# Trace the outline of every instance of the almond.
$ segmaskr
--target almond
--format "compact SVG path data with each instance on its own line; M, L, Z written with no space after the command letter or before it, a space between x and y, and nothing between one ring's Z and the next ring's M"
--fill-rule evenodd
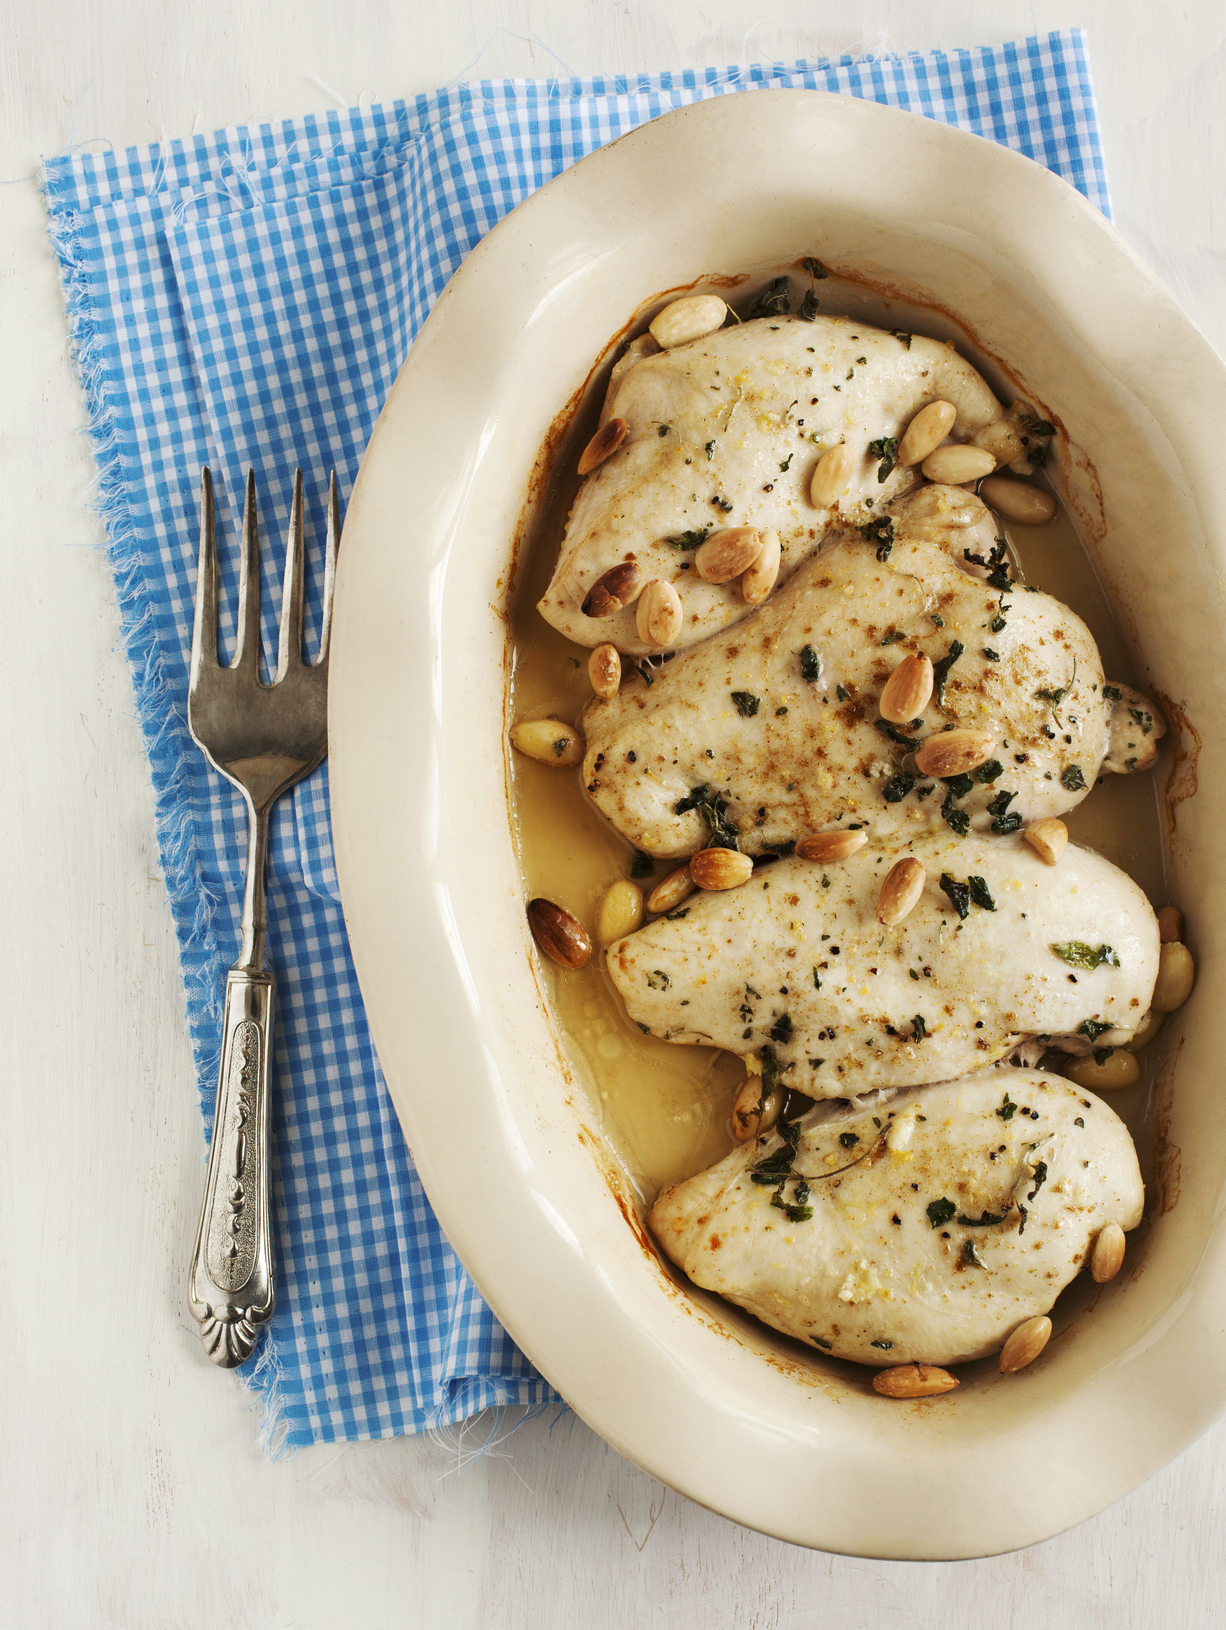
M1155 1011L1166 1013L1176 1011L1188 998L1194 985L1195 967L1191 954L1183 944L1178 942L1168 942L1160 945L1158 972L1150 1007Z
M966 773L986 762L991 755L994 742L993 736L986 732L963 728L944 732L926 738L915 754L917 767L922 775L940 777Z
M920 409L911 420L899 444L896 460L898 467L909 467L920 463L942 443L956 421L957 411L954 405L946 401L935 401Z
M972 438L973 444L991 454L998 465L1010 463L1023 452L1023 442L1016 425L1006 419L1000 419L978 431Z
M1022 834L1025 840L1047 865L1056 865L1060 859L1068 842L1068 831L1065 823L1054 817L1046 817L1031 823Z
M1062 1068L1063 1075L1078 1086L1095 1092L1118 1090L1135 1084L1140 1074L1140 1065L1135 1053L1124 1046L1118 1046L1100 1063L1091 1055L1075 1058L1065 1063ZM1110 1045L1104 1038L1099 1037L1100 1046Z
M580 763L586 750L583 737L572 727L552 718L518 722L513 726L510 735L513 747L533 759L552 766L568 767Z
M690 342L713 332L722 327L729 308L720 297L713 295L700 295L682 298L670 303L650 322L649 332L661 347L666 349Z
M628 425L625 419L616 417L609 420L597 430L587 445L578 463L578 472L581 476L589 473L600 465L621 446L628 432Z
M1007 520L1026 525L1040 525L1050 521L1056 513L1057 503L1052 494L1023 480L1017 480L1001 475L994 475L978 489L984 501L995 511Z
M636 624L639 638L646 644L662 649L673 645L681 632L683 621L682 602L676 589L669 583L659 578L648 582L639 598L636 610Z
M647 898L646 909L653 914L665 914L673 910L694 891L696 886L690 874L689 866L685 865L670 873L655 886Z
M905 657L894 670L884 688L880 699L879 710L882 717L888 721L897 724L908 723L922 713L931 698L934 680L933 664L925 653L914 653Z
M741 583L742 596L747 604L756 605L766 601L773 588L778 576L781 554L781 544L778 532L772 529L761 533L761 549L758 556L742 576Z
M694 558L694 566L699 577L711 583L724 584L737 577L755 562L762 550L762 536L755 527L724 528L699 546Z
M1090 1265L1092 1278L1097 1283L1106 1283L1113 1279L1118 1273L1122 1264L1125 1251L1125 1237L1122 1228L1116 1223L1107 1224L1099 1233L1092 1249Z
M1182 942L1184 924L1182 914L1179 909L1169 905L1163 907L1157 914L1160 941L1162 944Z
M783 1100L782 1090L777 1087L765 1093L763 1079L759 1074L749 1074L742 1083L733 1105L732 1120L733 1134L740 1143L771 1130L778 1118Z
M589 677L595 694L603 699L611 699L618 694L621 676L621 659L616 647L606 642L594 647L588 662Z
M843 829L815 834L798 841L794 854L805 860L820 862L842 861L867 844L867 834L862 830L847 830Z
M858 459L857 454L845 443L825 450L815 468L811 480L810 495L812 503L819 509L829 508L846 490L854 473Z
M937 448L922 461L921 470L930 481L941 484L957 485L977 480L992 473L997 466L993 455L981 448L968 445L945 445Z
M597 935L602 945L609 945L636 931L643 921L643 898L641 890L632 880L620 879L611 885L602 899L597 919Z
M936 1395L958 1388L959 1380L940 1367L914 1363L879 1371L873 1380L873 1387L878 1393L891 1398L916 1398Z
M709 891L727 890L739 886L748 880L753 870L753 863L750 857L737 851L719 847L702 850L690 859L689 872L694 883L701 889Z
M550 900L538 897L529 903L527 910L529 926L535 941L541 951L553 961L565 967L574 969L584 966L593 955L593 945L585 929L572 915Z
M607 570L592 586L582 604L583 614L595 618L603 618L614 614L633 602L642 591L647 581L645 571L634 561L624 561Z
M909 856L901 859L893 866L882 883L876 910L877 920L886 926L896 926L909 914L922 895L926 874L922 863L914 857Z
M999 1371L1004 1374L1015 1373L1031 1364L1041 1353L1049 1341L1052 1331L1051 1319L1045 1316L1037 1316L1027 1320L1014 1329L1004 1344L999 1357Z

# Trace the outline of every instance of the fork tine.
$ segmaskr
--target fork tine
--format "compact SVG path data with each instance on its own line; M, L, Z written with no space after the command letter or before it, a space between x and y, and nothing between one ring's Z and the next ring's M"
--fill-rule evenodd
M246 489L241 546L237 641L231 667L245 669L258 676L261 645L260 610L260 574L258 548L258 525L254 470L249 468Z
M291 666L302 666L303 557L304 553L304 505L302 472L300 468L295 471L293 495L287 542L287 548L279 638L279 648L276 681L282 680Z
M217 661L216 548L214 500L210 469L205 465L201 473L200 516L200 535L191 663L193 679L205 660Z
M330 474L321 631L319 649L316 665L323 664L328 656L337 553L340 536L339 501L337 478L334 469Z

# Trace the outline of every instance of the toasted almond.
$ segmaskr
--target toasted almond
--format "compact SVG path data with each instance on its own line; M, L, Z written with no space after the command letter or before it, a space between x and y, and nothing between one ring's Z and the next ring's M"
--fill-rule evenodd
M1026 525L1038 525L1048 523L1056 514L1057 503L1052 494L1023 480L1015 480L1003 475L994 475L980 484L979 493L988 505L1007 520Z
M886 720L897 724L908 723L922 713L931 698L934 677L932 661L925 653L912 653L905 657L894 670L884 688L879 703L880 714Z
M1133 1085L1139 1079L1140 1065L1135 1053L1120 1045L1100 1063L1091 1055L1072 1059L1063 1064L1062 1072L1065 1077L1084 1089L1095 1091L1114 1091ZM1104 1038L1099 1038L1100 1043L1106 1045Z
M728 307L720 297L708 294L681 298L668 304L653 320L649 326L649 332L661 347L666 349L686 343L711 333L721 327L727 315Z
M758 530L752 527L726 528L706 540L698 549L694 557L694 566L699 577L711 583L724 584L737 577L755 562L762 549L762 537Z
M588 667L589 678L596 695L603 699L611 699L618 694L621 677L621 662L620 655L615 646L606 642L595 647L589 656Z
M922 775L941 777L969 772L988 760L992 753L994 737L986 732L963 728L943 732L926 738L916 753L916 764Z
M742 1084L733 1105L732 1126L734 1135L739 1142L745 1142L770 1130L777 1120L782 1107L783 1091L777 1087L765 1093L763 1079L759 1074L748 1074Z
M538 897L530 902L527 909L529 925L535 941L543 953L558 964L572 969L582 967L590 960L594 949L590 938L580 922L568 912L550 900Z
M753 870L753 863L750 857L737 851L719 847L704 849L690 859L689 866L690 874L695 884L702 890L719 891L738 887L748 880Z
M592 586L582 604L583 614L595 618L603 618L614 614L633 602L641 593L646 583L646 574L636 561L623 561L606 571Z
M1022 834L1025 841L1046 864L1055 866L1059 861L1068 843L1068 831L1065 823L1054 817L1045 817L1031 823Z
M899 443L896 462L900 467L910 467L921 462L941 444L957 419L957 408L947 401L935 401L927 405L914 415Z
M556 767L572 766L581 762L585 751L585 740L573 727L551 718L518 722L511 728L510 737L514 748L537 761Z
M834 862L844 860L867 844L867 834L862 830L835 830L807 836L796 844L795 855L805 860L819 862Z
M602 898L597 921L597 936L602 945L609 945L636 931L643 921L643 893L633 881L620 879L611 885Z
M1023 449L1022 438L1015 424L1006 419L1000 419L978 431L972 438L973 444L991 454L998 466L1009 463L1020 455Z
M673 910L696 889L688 864L679 867L657 883L647 898L646 909L653 914L665 914Z
M955 444L938 447L922 461L921 468L924 475L935 483L955 485L977 480L991 473L997 466L992 454L979 447Z
M873 1378L873 1387L878 1393L891 1398L917 1398L937 1395L957 1388L961 1382L945 1370L935 1366L913 1363L879 1371Z
M1184 923L1180 909L1168 905L1161 908L1157 915L1160 941L1162 944L1182 942Z
M1158 973L1150 1006L1155 1011L1167 1013L1177 1010L1190 996L1195 978L1195 966L1191 954L1183 944L1178 942L1168 942L1160 945Z
M1025 1321L1013 1330L1002 1348L999 1359L999 1371L1004 1374L1015 1373L1031 1364L1042 1352L1050 1339L1052 1328L1051 1319L1045 1316L1036 1316Z
M811 478L810 495L812 503L819 509L829 508L847 489L860 457L845 443L825 450L818 461Z
M599 466L618 449L625 439L628 432L628 425L625 419L617 417L610 419L598 429L587 445L578 463L578 474L586 475Z
M1126 1242L1124 1232L1118 1223L1109 1223L1098 1233L1092 1249L1090 1263L1092 1279L1097 1283L1108 1283L1118 1274L1124 1258Z
M1129 1040L1124 1044L1130 1052L1139 1052L1158 1034L1165 1020L1165 1013L1151 1011Z
M644 643L663 649L673 645L681 632L683 621L682 602L676 589L669 583L659 578L648 582L639 598L636 610L636 624L639 637Z
M765 601L774 587L779 571L781 552L779 533L771 528L761 533L761 548L758 556L742 575L741 584L742 596L747 604L756 605Z
M878 921L887 926L896 926L909 914L922 895L926 874L922 863L913 856L901 858L892 868L881 885L876 911Z

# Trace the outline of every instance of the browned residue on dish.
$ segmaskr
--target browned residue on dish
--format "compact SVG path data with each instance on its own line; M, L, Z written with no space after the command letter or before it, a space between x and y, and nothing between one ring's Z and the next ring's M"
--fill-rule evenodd
M1165 1060L1155 1084L1153 1107L1155 1138L1153 1156L1154 1169L1153 1202L1152 1215L1164 1215L1173 1210L1179 1201L1181 1182L1181 1148L1170 1138L1170 1123L1174 1100L1174 1087L1178 1060L1185 1040L1181 1035L1172 1053Z
M1178 806L1194 796L1198 789L1198 762L1203 743L1200 734L1191 723L1184 708L1163 692L1155 690L1172 730L1174 752L1162 799L1166 819L1168 840L1173 842L1176 832Z

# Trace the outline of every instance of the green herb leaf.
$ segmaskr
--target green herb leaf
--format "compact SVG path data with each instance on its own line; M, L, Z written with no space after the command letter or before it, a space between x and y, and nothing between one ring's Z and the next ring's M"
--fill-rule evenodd
M896 466L899 437L882 437L867 444L869 453L880 460L877 475L878 484L884 484Z
M819 655L811 644L806 644L799 653L800 670L802 678L807 681L816 682L820 680L821 674L821 660Z
M879 717L873 721L876 728L890 740L909 750L913 750L917 744L902 728L885 719Z
M926 1210L932 1229L941 1227L956 1215L957 1207L955 1203L945 1197L928 1204Z
M1118 701L1122 700L1122 692L1118 687L1108 684L1104 684L1102 688L1102 693L1104 698L1109 700Z
M947 825L960 836L964 837L969 833L970 817L966 811L957 807L955 794L951 788L942 805L941 814ZM960 914L966 916L965 911Z
M989 647L984 647L981 652L985 659L994 662L1000 662L999 654Z
M886 801L892 803L901 802L916 786L916 777L908 772L900 771L888 780L883 789L883 796Z
M894 524L891 516L881 516L857 528L866 541L877 543L876 559L883 563L887 560L892 550L894 538Z
M679 550L686 551L698 548L705 542L711 531L710 527L699 529L689 530L677 535L667 537L665 541Z
M760 698L746 691L732 691L731 696L739 714L743 717L753 717L758 713L760 705Z
M955 797L960 799L970 793L974 788L974 782L970 774L965 772L958 775L940 778L950 789L950 793Z
M1004 767L999 760L993 759L982 765L974 772L976 780L982 785L991 785L1003 772Z
M1078 1033L1086 1035L1092 1042L1112 1027L1109 1023L1088 1019L1078 1027Z
M1085 790L1086 784L1080 765L1074 763L1066 766L1060 777L1061 783L1067 790L1072 791Z
M655 990L663 990L671 987L671 978L665 971L656 969L645 975L646 981L649 987Z
M789 471L788 470L795 454L789 454L787 458L779 464L779 469L781 473Z
M912 1022L913 1029L912 1034L912 1040L918 1042L926 1038L927 1034L927 1029L926 1022L922 1015L917 1014L913 1017Z
M997 908L985 879L980 876L969 876L967 880L971 899L975 905L983 909L994 912Z
M778 1018L770 1028L768 1033L772 1040L781 1044L786 1044L791 1038L793 1030L793 1023L789 1014L785 1012Z
M828 271L818 259L812 256L803 258L801 263L803 267L815 280L825 280L829 275Z
M997 1225L1004 1221L1012 1207L1008 1208L998 1216L985 1211L977 1220L965 1214L959 1214L956 1220L959 1224L970 1227L984 1227Z
M838 1140L843 1148L850 1148L855 1146L860 1140L858 1134L849 1131L840 1134Z
M899 340L907 350L911 349L913 334L897 329L890 330L892 336Z
M934 677L934 693L939 707L944 707L944 690L952 666L964 652L965 647L961 642L955 639L951 644L945 657L941 658L933 665Z
M1005 1122L1011 1121L1015 1114L1018 1106L1015 1102L1011 1100L1006 1089L1002 1104L994 1113Z
M1035 1186L1027 1195L1028 1201L1033 1201L1048 1177L1048 1167L1046 1161L1042 1161L1034 1168Z
M786 315L790 309L789 284L787 276L781 276L772 280L760 294L748 314L749 319Z
M964 1265L984 1268L985 1264L979 1257L975 1242L968 1238L963 1244L962 1261Z
M630 875L634 880L654 876L654 862L651 856L636 847L633 851Z
M940 889L946 894L960 919L965 920L969 914L970 904L970 890L967 884L958 881L947 873L943 873L940 880Z
M810 289L804 294L801 305L797 314L802 321L813 322L817 316L820 302L814 290Z
M714 438L705 444L705 449L707 460L712 461L716 443Z
M1092 971L1104 964L1116 967L1121 967L1118 955L1110 946L1104 945L1095 948L1085 942L1077 941L1051 943L1050 949L1069 965L1085 971Z

